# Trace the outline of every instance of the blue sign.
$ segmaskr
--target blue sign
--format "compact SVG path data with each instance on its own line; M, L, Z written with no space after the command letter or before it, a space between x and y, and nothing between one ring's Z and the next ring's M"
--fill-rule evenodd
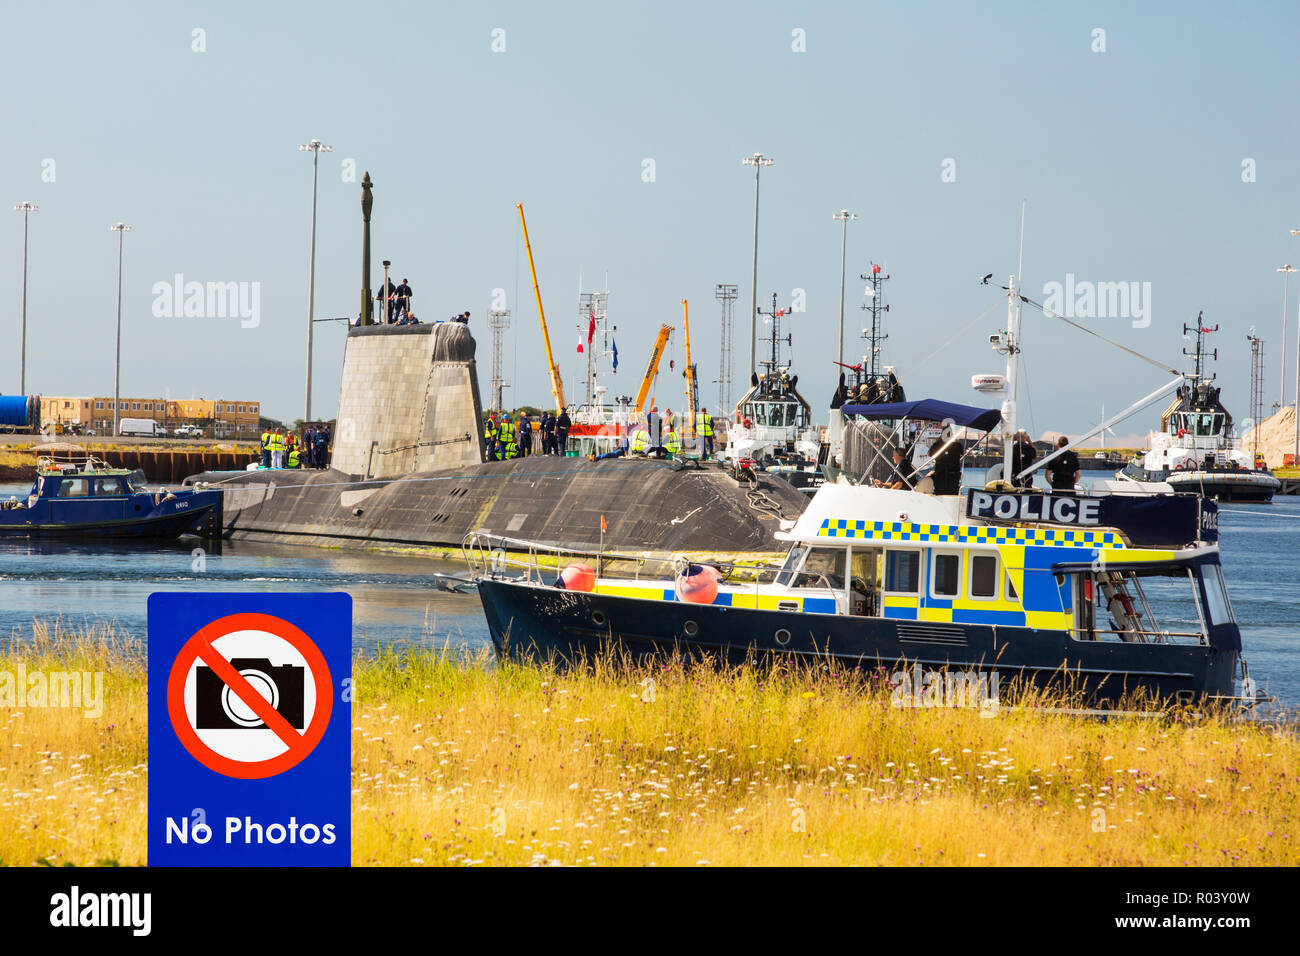
M350 800L351 596L345 593L158 593L148 600L149 772L148 863L163 866L347 866L351 860Z

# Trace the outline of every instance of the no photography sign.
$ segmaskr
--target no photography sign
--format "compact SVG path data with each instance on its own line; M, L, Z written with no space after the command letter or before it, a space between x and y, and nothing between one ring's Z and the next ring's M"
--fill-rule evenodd
M153 865L348 865L350 852L350 795L351 599L348 594L155 594L149 598L149 775L149 863Z

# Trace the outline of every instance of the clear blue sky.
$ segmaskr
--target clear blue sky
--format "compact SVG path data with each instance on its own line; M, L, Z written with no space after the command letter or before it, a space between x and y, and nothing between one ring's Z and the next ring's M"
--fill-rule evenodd
M759 294L806 289L808 311L796 321L794 357L805 396L824 409L834 382L841 207L861 216L848 227L849 276L880 260L892 273L886 355L911 392L975 403L969 375L1001 368L986 342L1006 313L998 307L932 359L919 360L997 300L977 277L1015 271L1020 200L1028 200L1024 286L1036 299L1050 280L1151 282L1151 327L1097 318L1097 329L1173 364L1183 345L1180 327L1200 310L1220 325L1218 370L1229 408L1247 417L1248 327L1266 337L1268 404L1277 400L1283 262L1300 262L1300 144L1295 56L1300 17L1294 4L928 4L838 3L273 4L229 3L7 3L1 175L9 203L33 200L27 390L49 394L111 393L117 220L126 220L123 393L261 399L267 414L288 419L302 415L311 162L296 146L316 136L335 148L321 163L316 314L356 315L360 284L359 184L342 180L346 159L375 179L374 265L388 257L415 288L417 312L427 319L471 309L485 397L491 344L484 323L493 288L506 289L516 328L506 345L513 402L545 403L549 390L514 203L524 202L547 310L571 395L579 272L593 286L607 271L623 366L613 391L632 393L661 320L680 326L680 299L689 298L705 400L716 403L718 281L741 286L734 378L745 380L754 174L739 161L757 150L777 159L763 174ZM1163 383L1166 375L1027 311L1028 426L1076 431ZM155 318L152 287L179 272L188 280L261 283L261 326L244 330L237 319ZM22 221L9 207L0 243L4 341L0 391L17 391ZM336 411L344 329L318 325L314 412ZM861 281L848 283L847 355L860 354ZM940 181L944 159L956 160L956 182ZM505 29L506 52L492 52L493 29ZM1255 160L1256 182L1242 182L1243 159ZM1105 29L1105 53L1092 52L1094 28ZM655 160L655 182L642 182L643 159ZM792 51L793 30L805 30L806 52ZM204 30L205 52L192 51L194 29ZM1120 432L1149 428L1154 410Z

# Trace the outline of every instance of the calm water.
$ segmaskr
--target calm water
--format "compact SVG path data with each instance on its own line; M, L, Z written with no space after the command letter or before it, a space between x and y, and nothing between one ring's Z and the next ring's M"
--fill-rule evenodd
M491 646L477 596L439 591L433 582L440 576L462 572L463 564L413 557L242 542L224 542L219 553L207 553L203 570L196 570L192 544L56 544L0 539L0 636L29 633L34 619L60 619L69 624L112 623L132 635L145 636L147 596L155 590L300 591L345 590L353 596L355 643L368 649L394 643L479 648ZM1228 586L1253 676L1291 712L1300 707L1300 576L1300 498L1279 498L1271 505L1223 505L1220 520L1222 558ZM0 494L25 493L24 488L0 487ZM1160 614L1162 625L1176 627L1179 621ZM1151 593L1158 614L1164 603Z

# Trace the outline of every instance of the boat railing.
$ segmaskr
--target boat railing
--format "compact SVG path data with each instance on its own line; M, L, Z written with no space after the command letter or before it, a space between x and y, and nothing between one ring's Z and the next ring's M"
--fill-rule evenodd
M1204 633L1145 629L1146 628L1129 629L1071 628L1071 634L1074 639L1080 641L1093 641L1106 639L1132 643L1153 643L1160 644L1189 643L1206 644L1206 639Z
M557 573L570 563L590 563L598 574L615 570L622 574L630 574L635 581L649 564L670 568L673 559L647 557L643 555L627 554L601 548L573 548L479 531L466 534L462 542L462 553L474 577L522 577L531 583L542 583L543 569Z
M38 456L37 467L38 472L55 472L106 469L110 467L106 461L90 453L82 451L67 451Z
M586 564L594 570L597 578L615 577L621 580L672 581L692 567L710 566L722 574L722 583L729 585L738 593L752 592L756 597L774 592L783 595L790 590L823 592L839 606L839 598L847 593L844 586L836 587L824 573L769 566L744 565L700 559L678 554L660 557L626 553L600 548L572 548L480 531L466 534L462 542L462 553L473 578L505 579L548 585L570 564ZM778 579L785 574L792 584L786 585Z

